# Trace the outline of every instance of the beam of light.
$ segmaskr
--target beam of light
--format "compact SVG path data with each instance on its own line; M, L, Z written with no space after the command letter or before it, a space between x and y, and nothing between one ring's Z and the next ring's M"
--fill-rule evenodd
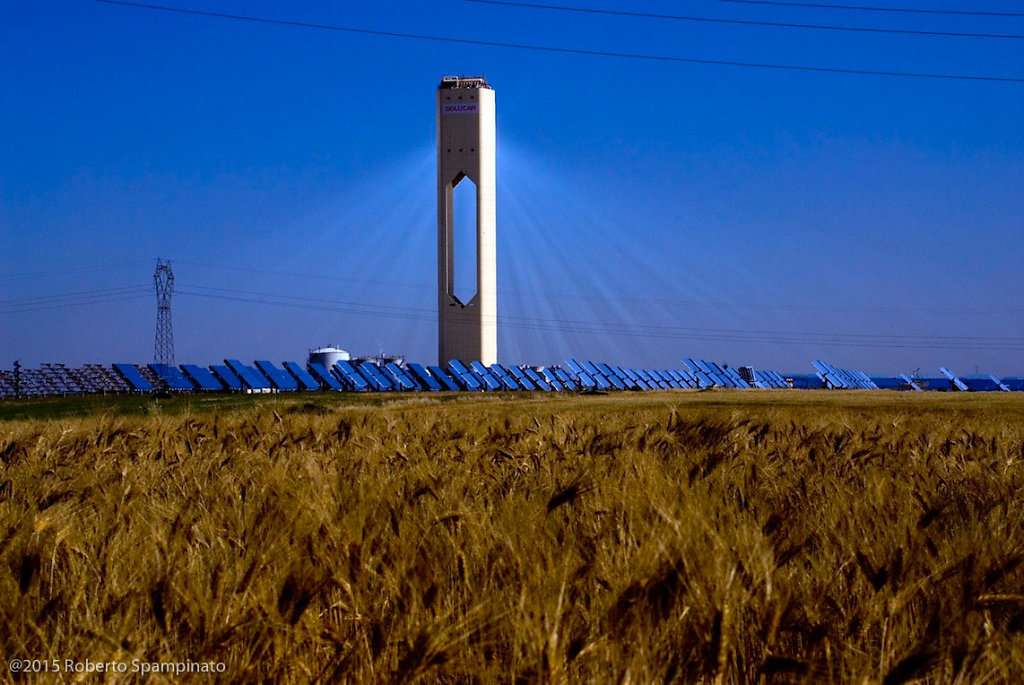
M821 299L799 291L790 269L745 256L726 226L703 226L693 198L660 198L663 188L640 185L614 198L580 174L515 141L501 140L498 149L499 356L505 362L559 363L570 355L618 362L669 366L688 356L773 367L802 368L808 359L821 356L852 366L839 351L869 343L877 347L883 335L862 342L866 308L856 318L820 305ZM418 360L432 360L436 349L436 213L434 149L426 146L382 167L378 178L338 191L262 240L253 240L238 262L251 272L262 270L259 291L291 295L326 292L322 299L358 303L358 307L279 306L277 331L287 331L289 345L305 348L331 340L357 353L398 352ZM220 315L226 320L249 317L261 302L247 296ZM768 346L753 333L758 331L789 331ZM667 204L662 213L641 211L661 201ZM746 331L753 335L709 335L721 330ZM830 337L799 332L808 328L827 331ZM222 283L248 282L243 274ZM274 251L277 244L288 244L287 252ZM631 202L639 209L622 211ZM308 274L307 284L295 275Z
M402 303L422 309L435 308L436 228L436 200L434 196L435 151L429 143L394 160L380 164L373 176L358 184L329 190L271 232L238 238L236 251L226 255L193 254L182 260L181 286L199 282L278 293L282 295L320 295L363 303L369 309ZM241 354L259 344L255 337L268 338L267 347L304 350L331 341L356 353L403 352L412 358L430 359L436 346L436 327L431 321L382 319L350 312L314 312L279 308L269 313L255 303L214 303L212 312L206 305L187 316L202 336L224 338L223 347ZM238 269L224 269L217 263L237 264Z
M924 332L936 338L951 324L940 308L929 318L913 307L843 306L855 293L833 277L826 258L810 264L792 263L777 249L768 257L743 252L743 231L734 232L728 225L707 225L708 211L699 207L700 197L661 198L664 187L639 186L616 198L575 172L514 141L503 141L499 158L499 258L501 300L500 313L507 317L587 321L607 327L607 334L581 332L578 328L542 333L526 328L506 327L501 333L505 348L535 359L563 359L568 354L628 362L665 363L687 355L743 363L792 365L820 355L861 364L839 341L865 334L892 339L895 350L898 337L909 332ZM675 342L614 334L614 330L660 326L714 329L791 331L791 341L770 348L739 340L711 339ZM807 292L808 268L822 281L816 291ZM643 207L666 202L668 215L643 211ZM829 331L835 343L809 334L809 329ZM645 215L663 224L645 226ZM855 265L840 263L838 275Z
M649 231L640 219L633 222L609 215L608 207L632 203L639 205L658 201L657 197L607 198L591 187L581 187L578 176L556 167L527 148L506 141L499 159L499 242L499 263L514 274L512 281L504 280L502 286L525 295L507 300L501 311L522 316L538 315L556 319L582 319L622 326L651 325L676 325L694 320L692 313L684 317L670 301L717 301L730 298L730 292L717 286L718 278L708 276L725 274L728 280L739 280L747 269L716 249L699 228L681 221L676 233L661 226ZM518 345L547 357L570 354L648 363L665 362L685 355L686 350L650 344L642 339L623 340L610 336L587 336L570 333ZM699 316L700 326L756 325L756 316L735 316L707 307ZM529 336L529 331L509 331L506 336Z

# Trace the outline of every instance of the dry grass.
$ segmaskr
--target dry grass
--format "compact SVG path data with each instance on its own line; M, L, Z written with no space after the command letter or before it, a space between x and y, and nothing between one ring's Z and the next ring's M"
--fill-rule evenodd
M627 395L580 399L416 401L379 407L297 403L231 413L22 421L0 424L0 627L0 657L225 661L231 681L476 682L1020 682L1024 676L1024 405L1021 397L737 392Z

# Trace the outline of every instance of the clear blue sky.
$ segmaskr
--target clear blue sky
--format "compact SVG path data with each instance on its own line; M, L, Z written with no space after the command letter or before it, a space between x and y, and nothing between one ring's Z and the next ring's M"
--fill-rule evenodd
M332 342L360 355L387 350L432 363L436 354L434 92L441 75L484 74L496 90L498 112L499 358L507 362L553 363L571 356L666 367L688 356L807 373L813 358L874 372L954 370L1024 376L1024 84L790 71L539 52L252 23L79 1L0 4L0 363L151 361L156 317L152 278L156 257L171 259L176 277L173 319L178 362L210 363L226 357L302 359L310 348ZM461 1L355 3L154 0L157 4L294 21L487 41L717 60L920 73L1024 77L1024 40L862 33L631 18L497 6ZM580 1L566 5L761 21L1024 35L1024 19L880 13L751 5L714 0ZM1020 0L864 0L873 5L1024 12Z

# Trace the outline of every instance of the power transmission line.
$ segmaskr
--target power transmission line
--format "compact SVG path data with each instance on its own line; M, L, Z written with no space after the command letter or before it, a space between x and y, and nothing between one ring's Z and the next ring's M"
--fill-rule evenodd
M837 25L823 25L707 17L652 13L621 10L613 10L522 2L516 2L509 0L466 0L479 4L602 15L695 22L756 26L764 27L824 30L854 32L972 38L1013 39L1024 39L1024 34L1002 34L957 32L841 26Z
M307 272L284 271L234 265L216 264L178 259L175 263L205 268L236 271L307 279L357 283L393 287L401 287L415 289L423 289L427 286L422 283L400 282L396 281L339 276L331 276ZM436 290L436 282L430 287Z
M858 6L799 2L787 2L776 0L718 0L722 2L745 4L803 8L830 9L894 13L905 13L939 15L974 16L999 17L1024 17L1024 13L1013 13L988 11L927 9L868 6Z
M924 73L838 68L708 59L569 48L528 44L478 40L368 29L335 25L311 23L223 13L117 0L95 0L101 3L129 7L266 24L326 30L376 36L398 38L554 53L607 57L674 63L682 63L824 73L950 80L1015 83L1024 83L1024 77L1002 77L940 73Z
M0 300L0 306L15 306L37 304L45 304L70 299L97 297L105 297L114 294L120 294L138 291L147 286L139 285L108 288L47 295L42 295L11 299Z
M150 289L145 292L133 295L129 295L91 299L86 299L53 304L33 306L17 307L4 309L0 307L0 314L17 314L56 309L61 309L86 305L119 302L143 298L148 298L152 296L152 291Z
M502 295L529 302L537 298L548 298L562 301L569 299L608 303L617 302L672 306L679 308L698 307L711 307L719 309L746 309L780 311L817 311L820 307L808 304L685 300L679 298L661 299L646 297L582 294L557 291L505 288ZM126 286L0 300L0 313L19 313L105 302L114 302L152 296L152 284L134 284ZM177 259L175 263L205 268L284 277L296 279L310 279L349 283L361 283L392 288L403 288L436 295L436 284L404 282L389 280L357 278L309 272L299 272ZM829 311L851 312L938 314L987 314L1013 316L1024 314L1024 309L1003 307L960 308L952 307L890 306L865 306L853 304L830 304ZM222 290L212 286L194 285L197 289ZM111 267L93 267L89 271L100 271Z
M817 311L821 308L815 305L745 302L696 301L676 298L660 299L643 296L586 295L556 290L521 290L513 288L502 288L502 296L528 301L534 298L546 298L561 301L568 299L608 302L626 302L683 307L712 307L722 309L748 309L780 311ZM190 261L178 259L176 263L212 269L236 271L293 278L369 284L391 288L404 288L436 296L436 283L418 283L328 275L309 272L296 272L232 265ZM982 308L931 307L911 306L868 306L832 304L827 308L831 311L852 312L938 314L993 314L1014 316L1024 314L1024 309L992 307Z
M828 333L724 329L574 320L499 316L497 320L502 327L527 330L669 339L702 339L750 343L838 345L852 347L874 347L942 349L1024 350L1024 339L1017 337L894 335L855 333ZM335 301L304 296L290 296L194 285L178 292L182 295L247 303L405 320L436 321L436 313L431 309L407 307L392 307L355 302Z
M119 288L114 288L63 294L31 297L0 301L0 314L15 314L65 308L93 304L117 302L151 296L152 291L151 287L139 285Z
M136 260L125 262L105 265L73 268L66 268L11 274L4 274L0 275L0 280L22 280L31 279L43 276L58 275L70 275L118 269L151 262L148 260Z

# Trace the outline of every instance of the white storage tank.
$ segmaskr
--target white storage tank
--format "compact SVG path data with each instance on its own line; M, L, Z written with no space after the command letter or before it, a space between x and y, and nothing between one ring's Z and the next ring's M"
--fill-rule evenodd
M307 363L319 363L323 365L325 369L331 369L339 361L348 361L351 357L347 351L332 346L328 346L310 350Z

